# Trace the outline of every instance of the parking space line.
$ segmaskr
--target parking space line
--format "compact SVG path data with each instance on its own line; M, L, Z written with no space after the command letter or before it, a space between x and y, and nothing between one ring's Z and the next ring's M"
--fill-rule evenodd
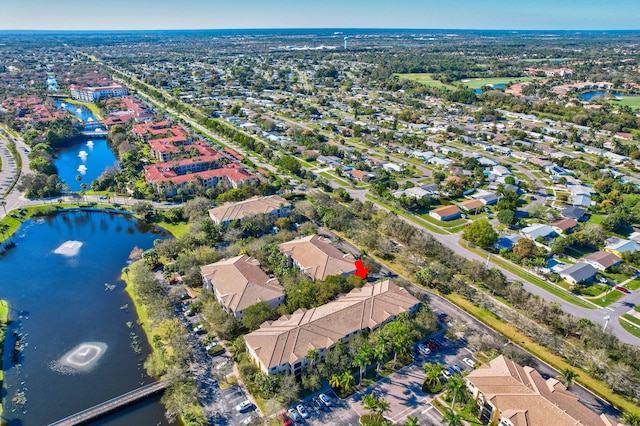
M429 405L429 407L423 411L422 410L422 414L426 414L428 412L435 407L433 405Z

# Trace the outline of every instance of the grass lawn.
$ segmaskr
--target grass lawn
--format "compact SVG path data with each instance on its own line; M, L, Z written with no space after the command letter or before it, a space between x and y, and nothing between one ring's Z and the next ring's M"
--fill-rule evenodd
M460 226L464 226L465 223L467 223L466 219L460 218L452 220L446 221L440 221L432 217L427 213L418 215L423 219L437 226L448 228L456 227Z
M393 74L398 77L411 80L427 86L452 90L457 90L457 87L447 84L442 83L432 78L431 74L425 73L407 73L405 74Z
M9 128L9 127L4 124L0 124L0 128L1 127L12 136L15 138L17 138L19 137L17 133Z
M594 252L594 250L589 249L583 246L573 247L575 246L571 246L566 249L566 254L571 256L575 258L580 258Z
M615 99L608 102L611 104L617 106L629 106L633 109L635 110L640 109L640 96L623 96L618 99Z
M518 266L497 256L491 256L491 262L503 268L549 292L571 303L585 308L594 309L594 305L573 294L572 293L561 288L554 284L542 279L535 275L524 270ZM467 242L461 240L460 244L464 247L474 252L483 257L487 255L486 251L476 248L470 248Z
M574 58L560 58L556 59L548 58L542 58L540 59L524 59L521 61L529 63L554 62L559 62L572 61L576 59Z
M633 335L638 338L640 338L640 326L636 326L632 324L631 324L623 319L619 318L618 320L621 326L627 331ZM625 318L628 316L626 314L622 316Z
M604 297L589 298L592 302L602 307L605 307L617 301L627 294L621 292L617 290L612 290Z
M625 287L632 291L636 290L640 288L640 279L637 279L637 278L629 282L625 285Z
M594 224L600 224L606 217L605 215L593 214L589 217L587 223Z
M459 83L465 84L467 86L472 89L478 89L490 84L492 85L499 84L506 84L522 82L531 81L535 79L535 77L498 77L494 78L472 79L459 81Z

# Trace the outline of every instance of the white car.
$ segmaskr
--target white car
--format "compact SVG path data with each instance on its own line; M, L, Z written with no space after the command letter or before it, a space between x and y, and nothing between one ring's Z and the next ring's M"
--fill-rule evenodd
M297 422L302 420L302 418L298 412L294 409L292 408L287 411L288 416L292 419Z
M325 406L330 407L333 405L333 404L330 399L326 394L322 393L323 394L320 394L318 398L320 399Z
M445 368L442 372L442 374L445 379L446 380L450 379L452 376L450 372L446 369Z
M431 352L431 350L425 345L421 343L419 344L418 345L418 351L424 355L429 355Z
M305 408L302 404L300 404L296 406L296 408L299 414L305 419L309 418L309 414Z
M463 361L465 364L472 368L476 368L476 362L469 358L464 358Z
M236 406L236 410L239 412L243 412L249 409L252 405L252 404L249 400L245 400Z

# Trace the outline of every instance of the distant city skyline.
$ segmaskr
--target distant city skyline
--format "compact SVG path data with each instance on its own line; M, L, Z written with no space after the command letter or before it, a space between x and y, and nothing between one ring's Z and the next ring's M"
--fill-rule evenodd
M240 29L263 28L374 28L552 30L626 30L640 29L640 2L636 0L451 0L326 0L320 1L282 0L246 0L238 2L216 0L116 0L98 4L85 0L23 0L3 3L0 16L0 30L147 30L170 29Z

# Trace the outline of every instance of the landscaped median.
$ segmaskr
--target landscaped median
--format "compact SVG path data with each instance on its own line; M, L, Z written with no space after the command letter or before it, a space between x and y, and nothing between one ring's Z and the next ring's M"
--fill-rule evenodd
M565 290L554 284L542 279L535 275L522 269L518 266L494 254L491 259L492 263L516 275L524 280L533 284L559 297L568 302L581 307L590 309L594 309L598 306L570 292ZM488 253L481 249L471 247L468 242L461 240L459 244L466 249L473 252L482 257L486 257Z

